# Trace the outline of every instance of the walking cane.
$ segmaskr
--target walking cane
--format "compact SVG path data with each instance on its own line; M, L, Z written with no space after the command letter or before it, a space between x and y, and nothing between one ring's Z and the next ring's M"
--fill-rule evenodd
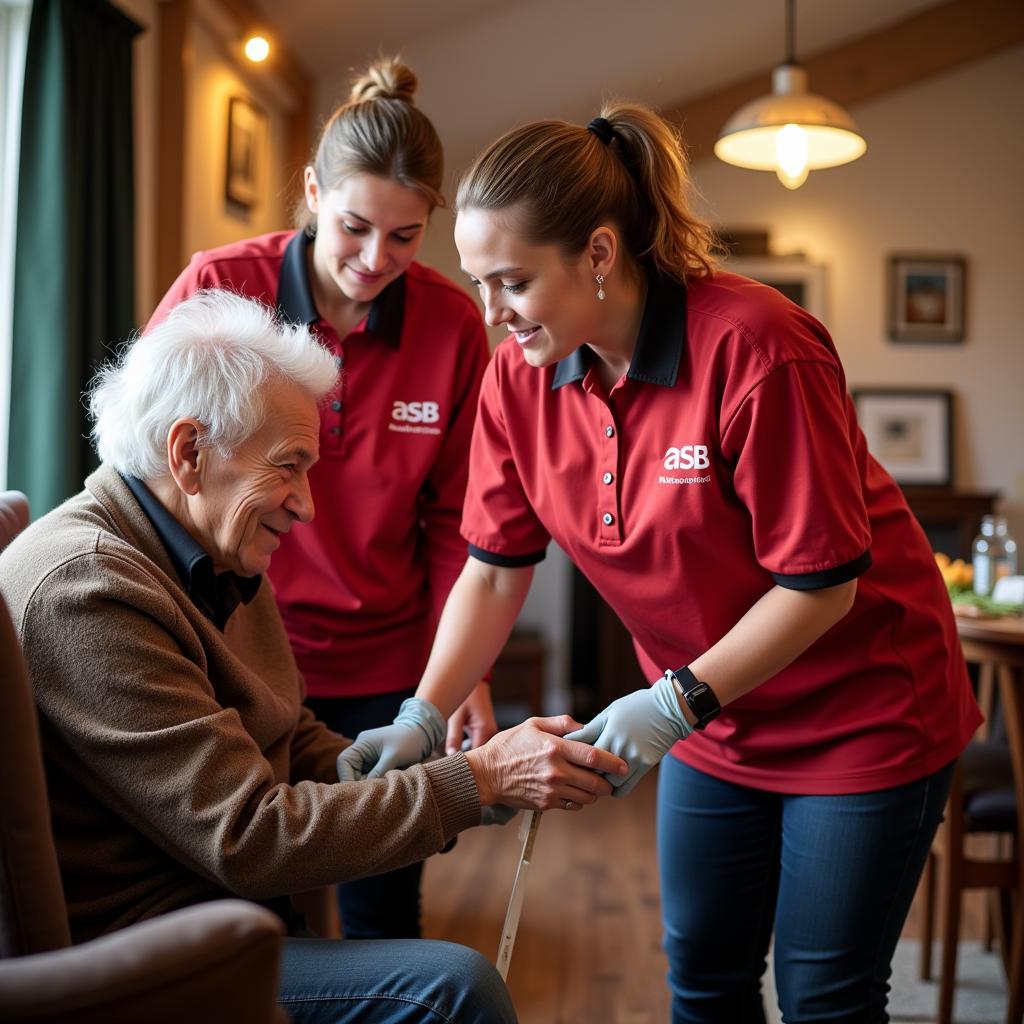
M509 901L501 937L496 965L497 969L503 980L506 980L517 932L523 904L525 889L525 880L531 860L534 844L542 812L530 810L525 814L519 835L523 842L520 858Z

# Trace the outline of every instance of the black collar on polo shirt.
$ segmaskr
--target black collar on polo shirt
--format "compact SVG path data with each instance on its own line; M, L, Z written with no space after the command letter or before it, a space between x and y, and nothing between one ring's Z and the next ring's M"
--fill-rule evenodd
M246 604L252 601L261 584L262 576L244 577L230 571L215 573L212 558L152 493L143 481L131 476L123 476L124 481L135 497L153 526L171 561L189 597L201 612L221 631L240 602Z
M308 271L306 251L313 238L305 230L298 230L288 244L280 267L277 298L277 310L286 322L310 325L321 319L314 301ZM406 281L404 273L382 290L372 303L367 319L367 330L397 349L400 344L404 320Z
M648 277L649 286L636 346L627 375L629 379L669 387L675 386L687 337L687 287L676 279L651 272ZM582 345L569 356L558 362L552 382L552 390L583 379L592 363L595 353L586 345Z

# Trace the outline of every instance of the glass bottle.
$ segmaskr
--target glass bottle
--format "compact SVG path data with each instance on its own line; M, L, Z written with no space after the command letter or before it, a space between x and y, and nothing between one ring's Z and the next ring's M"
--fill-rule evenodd
M998 579L1008 575L1016 575L1018 570L1017 545L1013 537L1009 534L1005 517L998 515L985 515L982 520L979 534L975 539L972 547L973 589L975 593L984 596L990 596Z

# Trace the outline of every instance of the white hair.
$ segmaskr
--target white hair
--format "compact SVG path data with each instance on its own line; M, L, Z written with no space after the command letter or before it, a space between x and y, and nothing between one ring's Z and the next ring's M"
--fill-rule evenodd
M193 417L203 425L200 443L228 456L265 423L265 395L263 385L274 378L293 382L319 402L335 387L338 373L334 360L305 327L282 324L269 307L226 290L199 291L173 308L165 320L144 337L135 338L95 375L86 397L94 423L92 437L101 461L126 474L149 480L167 475L166 441L172 424L183 416Z

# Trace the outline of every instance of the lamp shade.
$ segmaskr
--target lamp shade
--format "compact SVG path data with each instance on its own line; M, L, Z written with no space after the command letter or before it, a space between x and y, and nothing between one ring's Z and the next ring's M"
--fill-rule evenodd
M726 162L743 168L776 171L779 166L779 131L793 124L803 130L806 147L806 169L810 170L837 166L855 160L865 152L867 147L854 122L842 107L826 98L807 92L807 72L796 64L783 64L774 69L772 78L773 92L741 107L724 126L714 148L715 155Z

